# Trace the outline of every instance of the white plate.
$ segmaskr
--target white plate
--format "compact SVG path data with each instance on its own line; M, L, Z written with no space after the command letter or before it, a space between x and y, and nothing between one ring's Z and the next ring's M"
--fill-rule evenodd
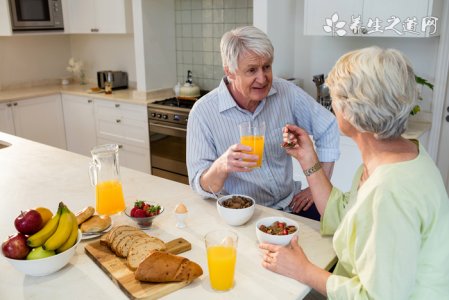
M82 233L82 237L81 240L86 240L96 238L111 230L112 226L112 222L111 225L109 227L102 231L93 233Z

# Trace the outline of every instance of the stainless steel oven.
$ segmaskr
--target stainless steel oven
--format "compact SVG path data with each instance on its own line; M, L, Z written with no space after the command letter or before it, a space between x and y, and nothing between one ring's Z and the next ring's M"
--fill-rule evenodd
M180 100L176 98L172 98L155 102L148 105L149 130L150 142L150 155L152 168L151 172L153 175L188 184L188 178L186 162L186 141L188 114L194 103L192 100Z

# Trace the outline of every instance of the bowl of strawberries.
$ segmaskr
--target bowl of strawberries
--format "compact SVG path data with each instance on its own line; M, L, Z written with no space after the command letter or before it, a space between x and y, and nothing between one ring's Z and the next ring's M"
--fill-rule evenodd
M163 213L164 207L159 204L142 200L136 200L132 206L128 206L125 210L125 214L132 220L137 223L140 228L149 228L152 224L153 220L158 216Z

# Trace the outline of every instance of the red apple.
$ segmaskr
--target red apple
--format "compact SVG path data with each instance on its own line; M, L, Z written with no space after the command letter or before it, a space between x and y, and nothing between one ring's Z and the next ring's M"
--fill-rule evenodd
M32 209L21 213L15 220L14 224L16 228L19 232L24 234L31 235L37 232L41 229L43 225L43 221L41 216L38 211Z
M31 249L27 244L27 236L21 233L17 233L17 234L10 236L9 236L7 240L3 242L2 247L2 251L5 257L11 258L14 259L25 259L28 254L31 250Z

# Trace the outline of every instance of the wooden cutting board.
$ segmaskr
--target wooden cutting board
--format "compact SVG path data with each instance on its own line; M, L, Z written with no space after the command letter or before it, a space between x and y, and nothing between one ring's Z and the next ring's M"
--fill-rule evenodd
M139 281L134 278L134 272L129 269L126 264L126 259L117 257L107 246L100 244L99 240L85 245L85 252L111 279L114 283L118 285L123 292L131 299L157 299L190 284L186 282L160 283L148 283ZM187 251L191 249L191 243L182 238L179 238L166 243L168 253L177 254Z

